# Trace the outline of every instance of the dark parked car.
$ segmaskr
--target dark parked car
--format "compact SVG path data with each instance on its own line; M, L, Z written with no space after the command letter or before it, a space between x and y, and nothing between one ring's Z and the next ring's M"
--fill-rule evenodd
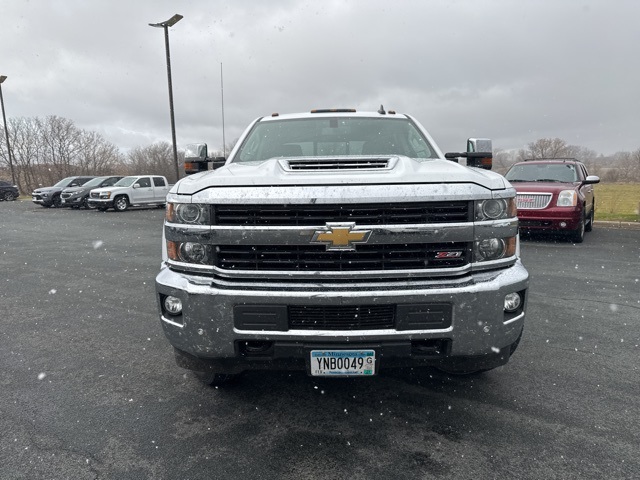
M118 181L124 177L122 176L103 176L99 177L96 177L81 186L70 187L63 189L60 196L61 198L61 206L64 207L78 208L82 207L86 208L90 208L90 207L87 201L91 189L103 187L109 187L114 185Z
M38 188L32 192L32 201L45 207L60 207L61 203L61 197L60 195L63 189L70 187L74 187L83 185L93 178L93 176L72 176L61 180L51 187Z
M5 201L3 200L9 201L16 200L19 196L19 191L17 186L10 183L6 181L0 180L0 201Z
M579 243L583 241L585 231L592 231L595 208L595 201L593 185L600 182L599 177L589 175L584 164L574 159L566 159L535 159L517 163L512 166L505 176L513 185L517 192L517 205L520 229L525 232L565 233L572 241Z

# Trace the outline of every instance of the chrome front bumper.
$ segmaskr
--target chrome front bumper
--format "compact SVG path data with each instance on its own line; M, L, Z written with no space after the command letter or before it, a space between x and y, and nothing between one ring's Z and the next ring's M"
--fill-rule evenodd
M170 343L180 351L201 359L248 364L238 351L238 344L244 342L273 342L279 344L330 344L340 348L347 348L354 345L391 342L409 342L447 339L448 346L447 358L489 355L496 354L516 342L523 329L527 298L528 272L518 260L514 266L502 270L474 273L455 281L438 279L415 286L411 284L362 288L355 284L332 288L298 289L292 287L263 289L216 288L209 277L193 277L163 268L156 278L157 301L163 330ZM234 319L234 307L239 306L268 306L369 305L397 305L433 304L451 304L451 323L447 328L408 330L385 329L359 330L307 330L283 329L283 331L239 329ZM503 308L505 294L520 291L524 297L523 309L515 314L505 314ZM162 301L168 295L178 297L182 302L183 310L180 316L171 316L163 310Z

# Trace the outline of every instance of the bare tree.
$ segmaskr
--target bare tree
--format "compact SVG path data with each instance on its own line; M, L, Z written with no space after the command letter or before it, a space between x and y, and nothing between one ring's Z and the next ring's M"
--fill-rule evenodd
M116 146L106 141L98 134L81 130L70 120L55 116L44 118L27 118L11 119L8 123L13 160L19 188L23 192L29 192L40 185L51 185L66 176L79 174L90 175L110 174L122 169L123 157ZM7 148L0 142L4 148L0 148L0 160L8 165L8 160L3 153Z
M518 152L513 150L504 150L496 148L493 155L493 169L497 172L502 174L506 173L509 168L517 161Z
M170 183L176 183L176 179L172 145L167 142L160 142L146 147L137 147L129 152L128 157L128 165L130 174L154 174L166 176ZM179 168L183 168L184 156L184 152L179 152L178 158Z
M559 158L570 157L572 153L572 147L563 140L559 138L543 138L528 144L526 149L520 150L519 155L518 154L519 160L529 159L552 158Z
M124 156L115 145L104 140L102 136L95 132L88 132L84 131L78 139L79 147L78 149L77 164L80 169L80 173L87 175L110 175L118 173L124 169L125 160Z
M613 157L616 173L616 181L631 182L640 180L640 150L633 152L617 152Z
M633 173L633 181L637 181L640 182L640 148L638 148L638 149L631 153L631 162L632 160L634 166Z

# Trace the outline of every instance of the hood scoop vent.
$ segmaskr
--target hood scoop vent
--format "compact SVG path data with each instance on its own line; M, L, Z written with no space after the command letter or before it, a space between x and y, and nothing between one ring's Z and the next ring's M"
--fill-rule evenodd
M280 160L281 167L287 171L335 171L356 170L360 171L383 170L391 170L396 164L399 158L395 157L337 157L335 158L309 158L285 160L285 159Z

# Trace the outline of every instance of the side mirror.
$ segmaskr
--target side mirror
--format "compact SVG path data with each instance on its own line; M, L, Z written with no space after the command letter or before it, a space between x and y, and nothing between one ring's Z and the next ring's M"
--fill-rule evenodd
M132 186L134 189L138 188L142 187L141 186L139 183L136 183Z
M208 157L208 149L207 144L203 143L199 144L190 144L185 147L185 162L184 166L186 175L188 175L209 170L209 164L211 164L211 169L213 170L224 165L226 161L226 157Z
M185 161L184 166L185 174L188 175L208 170L207 162L208 158L208 149L207 144L203 143L199 144L190 144L185 147Z
M458 157L467 158L467 166L475 167L490 170L492 169L492 142L490 139L482 138L471 138L467 140L467 151L459 153L457 152L446 153L445 158L457 161Z
M185 147L185 161L206 161L208 154L208 148L206 142L201 144L190 144Z
M588 175L583 183L584 184L596 184L600 182L600 178L598 176L592 175Z

